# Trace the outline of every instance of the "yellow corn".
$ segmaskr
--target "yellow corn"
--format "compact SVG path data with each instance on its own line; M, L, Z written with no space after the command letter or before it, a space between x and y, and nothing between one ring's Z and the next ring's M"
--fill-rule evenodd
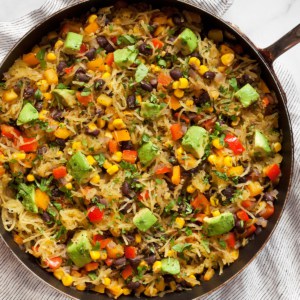
M172 87L174 90L179 89L179 81L175 81L172 83Z
M72 143L72 149L75 150L81 150L82 148L82 143L80 141L76 141Z
M155 38L156 37L163 33L165 29L165 27L163 26L158 26L155 31L154 34Z
M47 119L47 115L49 111L45 110L41 110L39 113L39 120L46 120Z
M224 159L224 165L227 167L232 167L233 165L232 158L230 156L226 156Z
M103 164L103 166L105 169L109 169L111 166L112 168L112 164L107 160L105 160Z
M112 175L118 172L119 171L119 167L116 165L115 165L111 166L111 167L107 169L107 173L110 175Z
M98 284L100 285L95 286L93 290L96 292L101 293L103 294L105 291L105 286L102 284Z
M167 257L176 257L176 251L172 249L167 252Z
M71 190L73 188L72 183L67 183L65 186L66 189Z
M98 129L95 123L89 123L88 125L88 129L91 131L97 130Z
M55 43L54 48L56 50L57 50L63 46L64 44L65 43L61 40L59 40Z
M240 121L240 117L237 117L236 120L231 122L231 125L235 127L236 126L238 125Z
M100 175L97 174L91 178L90 183L94 184L98 184L100 181Z
M54 132L55 137L62 139L67 139L71 134L71 132L66 128L64 128L58 127Z
M184 89L188 88L189 84L188 80L186 78L182 77L183 78L179 78L179 87L177 88L181 89Z
M104 128L106 124L106 121L101 118L98 118L97 120L97 124L100 129Z
M203 65L201 65L198 70L201 76L202 75L203 76L208 70L209 72L209 68L207 66Z
M77 285L76 284L76 289L80 291L84 291L86 288L86 284L82 283Z
M104 136L110 139L113 139L113 136L111 132L107 130L106 129Z
M95 165L97 163L93 156L89 155L86 157L86 158L88 162L91 166Z
M224 66L220 66L217 68L220 73L224 73L226 71L226 67Z
M156 273L160 273L161 271L162 264L161 261L155 261L152 267L153 272Z
M97 103L104 106L108 107L112 105L112 98L110 97L105 94L101 94L97 99Z
M110 78L111 74L110 72L105 72L102 76L101 78L103 79L107 79Z
M141 95L137 95L136 97L136 101L139 103L143 102L142 101L142 99Z
M178 98L182 98L184 95L184 91L180 89L176 89L174 92L174 96L176 96Z
M209 154L208 161L211 163L209 164L215 165L217 161L217 156L215 154L211 154L210 156Z
M177 228L182 229L183 228L185 224L185 220L181 217L177 217L175 220L175 221Z
M148 268L148 265L146 261L144 260L142 260L139 265L140 268Z
M224 147L220 142L220 140L221 139L217 138L213 140L212 143L213 146L218 149L222 149Z
M217 100L220 94L217 90L213 90L210 92L210 96L211 96L213 100Z
M234 167L230 167L228 170L228 176L240 176L244 171L244 167L242 166L238 166Z
M111 279L107 277L105 277L102 281L105 286L109 286L111 283Z
M131 292L131 290L127 288L123 288L122 291L123 294L125 295L129 295Z
M188 100L187 99L186 104L188 107L192 107L194 105L194 101L192 100Z
M53 275L59 280L61 280L64 275L64 272L62 268L57 268L59 269L54 270Z
M186 190L187 190L187 192L191 194L195 192L196 188L192 185L189 185Z
M3 93L3 98L2 96L3 101L7 102L11 102L16 100L18 99L18 95L15 93L13 89L9 89L11 90L8 90Z
M253 182L251 182L247 185L246 189L250 192L250 196L253 197L254 197L262 193L263 189L263 188L259 182L257 181Z
M45 100L50 100L54 97L53 96L51 93L47 92L42 94L44 95L43 96Z
M141 243L141 239L142 241L141 236L140 234L136 234L135 237L135 242L137 243Z
M67 274L62 277L62 282L64 286L71 286L73 282L73 280L72 276L71 276Z
M275 152L277 152L281 151L282 147L281 143L277 142L273 144L273 148Z
M180 170L180 166L174 166L173 169L172 177L171 180L173 184L178 185L179 185L180 181L181 172Z
M200 60L196 57L191 57L189 60L189 65L190 65L194 67L199 68L201 64Z
M113 126L117 129L125 129L126 127L126 125L122 119L118 118L119 119L115 119L113 122Z
M225 54L221 56L221 60L222 64L226 66L230 66L233 62L234 58L235 57L233 53L228 53L226 54Z
M119 151L115 152L112 156L112 160L114 160L116 162L121 162L122 158L122 152Z
M160 280L155 284L155 288L159 291L161 292L165 290L165 285L164 278L162 277L158 279Z
M37 83L37 86L40 90L42 92L46 92L48 90L49 86L48 82L44 79L41 79L43 80L39 80Z
M211 205L215 207L219 205L219 201L215 196L211 196L210 199L210 201Z
M102 250L101 252L100 250L100 260L106 260L107 258L107 254L106 250Z
M209 281L213 276L215 272L214 269L210 268L212 269L208 269L205 274L203 278L205 281Z
M12 155L12 159L20 160L24 160L26 158L26 154L21 152L17 153L13 153Z
M156 288L148 286L145 290L144 293L147 297L153 297L157 295L158 290Z
M96 260L100 259L101 253L102 252L95 250L93 250L89 252L92 259L92 260Z
M88 19L88 23L91 24L95 22L97 18L97 15L95 14L93 14L89 16Z
M35 178L34 175L30 174L28 174L26 178L27 178L27 181L32 182L36 179Z
M57 56L52 52L51 52L47 54L46 59L47 61L51 62L55 62L57 58Z
M218 210L214 210L216 211L212 211L213 218L214 217L219 216L220 215L220 211Z
M57 84L58 82L58 77L57 72L53 69L49 69L45 71L43 75L46 80L50 85L53 84Z
M230 251L231 257L235 260L237 260L239 256L239 249L234 249Z
M107 128L111 131L114 131L115 127L114 129L113 121L110 121L108 124Z
M172 291L175 291L177 287L177 286L175 281L171 281L169 284L170 287Z
M193 274L188 277L191 278L189 279L196 280L195 274L194 276ZM197 284L193 283L189 282L192 287L196 285Z

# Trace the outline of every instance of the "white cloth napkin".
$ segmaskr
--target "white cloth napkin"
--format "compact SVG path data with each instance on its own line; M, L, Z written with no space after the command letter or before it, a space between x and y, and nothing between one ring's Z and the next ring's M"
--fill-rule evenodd
M300 236L299 232L300 214L299 189L294 187L278 227L267 245L254 261L240 274L231 282L212 294L202 298L208 300L225 300L238 299L249 300L258 299L277 300L281 299L294 300L300 299L300 286L299 282L300 266L299 252L300 246ZM69 299L44 283L25 268L12 254L0 238L0 300L30 300L34 299L45 300L53 299L58 300L65 300ZM80 0L47 0L42 7L12 22L0 22L0 62L11 48L25 33L52 13L64 7L80 2ZM298 161L300 150L300 104L294 83L288 72L276 62L274 66L288 98L288 106L292 120L295 142L295 167L294 184L300 182L299 162ZM231 0L185 0L183 1L196 4L203 8L220 16L231 6Z

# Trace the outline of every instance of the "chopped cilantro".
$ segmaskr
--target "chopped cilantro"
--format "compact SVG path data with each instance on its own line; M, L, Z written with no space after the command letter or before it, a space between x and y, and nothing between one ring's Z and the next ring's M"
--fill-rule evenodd
M94 158L97 162L100 167L102 167L106 159L104 155L101 153L99 154L94 156Z
M185 244L177 244L172 247L172 249L176 251L177 252L182 253L183 251L191 248L192 244L188 243L183 243Z

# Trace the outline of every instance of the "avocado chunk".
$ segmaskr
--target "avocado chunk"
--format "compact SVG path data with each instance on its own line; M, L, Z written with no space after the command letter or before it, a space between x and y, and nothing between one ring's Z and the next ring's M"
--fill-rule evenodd
M271 149L269 145L269 143L267 139L260 131L256 130L255 129L254 142L254 153L257 154L267 154L267 155L271 153Z
M92 248L92 246L88 238L88 236L87 231L83 230L77 233L76 233L67 247L67 253L69 257L73 262L76 266L80 268L92 261L89 252Z
M26 103L28 104L25 104L20 113L17 120L17 124L18 126L21 125L28 123L34 120L38 119L39 115L38 111L36 109L31 103Z
M72 32L68 32L65 41L63 51L68 54L73 54L79 51L83 40L83 35L81 35L77 33Z
M160 113L162 109L162 108L160 105L152 103L147 102L143 102L142 104L141 102L141 110L140 112L141 116L147 119L157 118Z
M233 214L229 212L226 212L219 215L219 216L208 218L204 218L203 223L203 229L207 236L211 236L220 235L228 232L233 228L235 224Z
M138 150L138 155L139 159L142 164L142 165L146 166L150 165L157 155L158 153L159 148L154 144L150 141L141 146Z
M77 101L76 102L75 92L74 90L64 89L54 89L52 92L54 95L60 97L60 99L62 99L64 105L72 108L73 107L76 105Z
M162 266L161 264L161 269L163 273L167 273L169 274L176 275L180 273L180 265L178 260L174 258L169 257L161 260Z
M115 51L114 52L114 61L120 68L124 68L128 67L132 64L133 64L136 59L139 52L138 51L134 46L128 46L127 48L119 49Z
M256 102L259 98L259 95L255 89L248 83L240 89L235 93L235 97L238 98L244 108L245 108L249 107L252 103Z
M18 196L21 196L23 200L22 203L25 209L33 213L38 213L38 208L35 201L35 189L34 185L27 185L23 183L21 183L18 188L19 192L18 191Z
M185 28L181 34L178 37L175 43L178 48L180 49L182 54L184 55L188 55L192 53L197 47L198 43L198 39L194 32L190 29L189 28Z
M70 174L74 177L74 179L80 182L83 181L92 170L92 168L88 162L86 157L82 152L78 151L72 156L67 165L68 170Z
M151 211L147 208L144 208L137 212L133 219L133 222L137 228L141 231L145 232L157 222L157 219Z
M207 131L203 128L198 126L191 126L187 131L183 138L182 142L182 146L184 150L190 153L199 159L204 155L205 149L209 142L209 135Z

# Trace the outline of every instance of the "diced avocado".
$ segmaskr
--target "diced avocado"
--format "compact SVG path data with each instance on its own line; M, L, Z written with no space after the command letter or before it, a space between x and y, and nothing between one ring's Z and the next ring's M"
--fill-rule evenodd
M157 222L157 219L151 211L147 208L144 208L139 211L136 214L133 219L133 222L137 228L141 231L145 232Z
M269 145L269 143L267 139L260 131L256 130L255 129L254 144L254 153L265 154L269 154L271 153L271 149Z
M64 105L65 105L72 108L73 107L76 105L77 101L76 102L75 92L74 90L64 89L55 89L51 92L55 95L59 96L62 100Z
M21 125L28 123L34 120L38 119L39 115L38 111L36 109L31 103L26 103L28 104L25 104L20 113L17 120L17 124L18 126Z
M26 184L22 183L18 186L19 193L18 191L18 196L21 196L23 200L22 203L25 209L33 213L38 213L38 208L35 201L35 189L34 185L31 185L27 186Z
M154 160L158 153L159 148L154 144L150 141L141 146L138 150L138 155L139 159L142 164L142 165L146 166L150 165L153 160Z
M78 182L83 181L92 170L92 168L88 162L87 158L86 157L82 152L78 151L72 156L67 165L68 170L75 180L80 181Z
M161 269L163 273L167 273L169 274L176 275L180 273L180 265L178 260L174 258L169 257L161 260L162 266L161 264Z
M203 128L198 126L191 126L187 131L183 138L182 142L182 146L184 150L190 153L199 159L204 155L205 149L209 141L209 135L207 131Z
M119 49L115 51L114 52L114 62L121 68L125 68L129 66L134 63L139 52L138 51L134 46L128 46L127 48Z
M83 230L81 231L76 233L67 247L67 253L69 257L73 262L76 266L80 268L92 261L89 251L93 248L89 240L87 231Z
M142 104L141 102L141 110L140 112L141 116L147 119L157 118L159 114L162 109L162 107L158 104L151 103L147 102L143 102Z
M208 218L209 217L204 218L203 223L203 229L207 236L211 236L220 235L228 232L234 227L235 223L234 219L233 214L229 212L226 212L219 215L219 216Z
M197 48L198 42L197 36L195 34L191 29L187 28L185 28L180 35L179 35L175 44L181 51L183 55L188 55L190 54Z
M63 51L68 54L73 54L79 51L83 40L83 35L81 35L77 33L72 32L68 32L65 41Z
M238 98L241 103L243 107L247 108L248 107L259 99L259 95L255 89L248 83L240 89L235 93L235 97Z

